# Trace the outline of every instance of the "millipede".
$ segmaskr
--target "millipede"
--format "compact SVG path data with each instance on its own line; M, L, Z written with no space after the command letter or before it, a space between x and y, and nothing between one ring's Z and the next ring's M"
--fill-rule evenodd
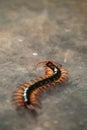
M45 75L44 73L44 75L40 77L20 85L21 86L18 86L17 90L13 92L12 97L12 103L15 105L16 109L19 109L23 107L28 109L30 110L34 110L37 108L35 107L40 108L41 108L41 104L39 96L43 91L44 90L49 89L47 88L53 87L57 84L61 84L65 82L68 78L68 71L66 69L62 68L62 65L54 61L42 61L38 63L37 66L40 64L44 64Z

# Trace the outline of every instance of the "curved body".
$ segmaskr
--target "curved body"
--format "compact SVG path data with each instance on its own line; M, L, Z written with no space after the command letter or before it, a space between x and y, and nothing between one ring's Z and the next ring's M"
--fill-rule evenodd
M43 75L43 76L25 83L19 86L17 90L14 92L13 93L13 98L12 96L13 102L18 110L19 108L24 107L25 107L31 110L35 110L35 107L37 107L41 108L41 104L38 96L40 95L43 90L52 87L50 86L54 86L59 83L60 84L65 82L68 78L68 74L66 69L61 68L61 65L55 62L51 61L46 61L42 62L45 64L45 75Z

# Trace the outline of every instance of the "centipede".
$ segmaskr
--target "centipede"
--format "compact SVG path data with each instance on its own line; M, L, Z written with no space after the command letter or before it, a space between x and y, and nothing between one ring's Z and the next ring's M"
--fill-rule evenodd
M43 76L40 76L40 77L33 80L31 80L28 82L26 82L22 84L17 87L17 91L16 89L12 94L12 103L15 107L17 110L23 108L27 108L29 110L35 110L37 108L41 108L41 105L40 96L44 89L45 90L46 90L52 87L54 87L57 85L55 84L60 84L65 83L66 80L67 82L68 76L68 71L64 68L62 68L62 65L54 61L49 60L43 61L42 61L37 64L37 68L39 64L44 66L44 70L45 72Z

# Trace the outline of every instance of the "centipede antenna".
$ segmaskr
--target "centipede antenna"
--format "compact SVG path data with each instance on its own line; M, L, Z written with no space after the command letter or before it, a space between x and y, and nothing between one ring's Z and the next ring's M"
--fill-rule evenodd
M45 64L49 61L46 60L44 61L38 62L36 65L35 69L37 69L38 66L42 64L43 64L43 67L45 67Z
M37 69L38 65L43 64L43 65L47 63L47 62L51 62L58 66L58 67L62 67L62 65L52 60L43 60L45 61L38 62L35 68ZM45 67L45 66L44 65L44 67Z

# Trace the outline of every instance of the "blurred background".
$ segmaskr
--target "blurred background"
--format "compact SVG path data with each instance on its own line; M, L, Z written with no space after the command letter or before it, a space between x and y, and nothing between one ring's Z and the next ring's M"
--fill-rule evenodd
M87 130L87 0L27 0L0 0L0 129L3 130L48 130ZM52 89L52 91L48 93L44 92L41 98L42 108L39 112L37 116L33 115L29 112L25 110L18 112L15 110L11 103L11 97L12 93L16 88L17 86L26 81L29 81L44 74L44 70L40 67L35 71L35 66L38 62L43 60L53 60L62 64L64 68L68 69L69 77L68 82L60 87L56 84L56 88Z

